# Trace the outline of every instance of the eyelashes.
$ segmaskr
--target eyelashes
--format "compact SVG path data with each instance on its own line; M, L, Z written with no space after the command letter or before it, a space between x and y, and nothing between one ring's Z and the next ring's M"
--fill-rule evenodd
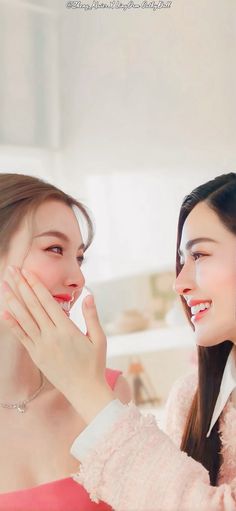
M80 266L84 263L85 259L83 255L82 256L78 256L77 258L77 262L78 261Z
M62 246L58 245L54 245L47 248L46 251L50 251L54 253L59 255L63 255L64 251ZM77 262L78 260L80 267L84 261L84 255L82 255L77 257Z
M51 246L46 249L46 251L51 251L55 253L59 253L59 254L63 255L63 249L62 247L58 245L53 245L55 246ZM55 249L59 249L59 252L54 252Z
M191 256L194 260L195 261L196 261L205 256L207 256L207 254L204 254L200 252L193 252L189 254L191 255ZM179 263L182 269L182 267L183 267L185 263L180 261L180 263Z
M195 261L204 256L206 254L203 254L199 252L195 252L191 253L191 255Z

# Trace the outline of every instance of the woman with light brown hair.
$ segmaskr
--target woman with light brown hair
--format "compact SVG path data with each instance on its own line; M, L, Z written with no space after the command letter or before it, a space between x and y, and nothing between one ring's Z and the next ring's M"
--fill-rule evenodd
M0 475L0 511L86 511L111 509L106 503L96 504L92 502L84 488L73 481L71 474L76 470L78 463L70 453L70 445L79 432L84 429L85 423L78 408L74 408L73 403L68 400L63 392L63 374L58 387L48 378L43 368L18 339L9 322L4 319L2 312L6 307L6 293L1 292L0 343L0 434L1 452ZM85 253L93 238L93 226L86 208L77 200L52 185L34 177L17 174L2 174L0 176L0 269L1 281L5 280L12 289L22 311L25 303L11 273L7 269L9 265L16 267L20 271L30 271L38 279L56 307L57 314L65 319L68 324L73 324L69 318L71 308L81 294L85 282L81 268ZM126 403L130 398L127 384L120 372L106 368L104 375L106 384ZM52 336L48 330L48 354L59 368L61 363L60 354L52 350ZM71 370L75 361L73 348L71 352L69 335L65 332L65 340L68 359L71 363ZM87 227L87 239L83 240L78 220L80 218ZM50 313L46 306L44 313L49 320ZM83 393L83 400L88 399L86 387ZM13 319L18 315L11 311ZM27 320L25 315L24 321L26 326ZM69 373L66 379L69 384ZM79 332L78 328L74 325L75 330Z

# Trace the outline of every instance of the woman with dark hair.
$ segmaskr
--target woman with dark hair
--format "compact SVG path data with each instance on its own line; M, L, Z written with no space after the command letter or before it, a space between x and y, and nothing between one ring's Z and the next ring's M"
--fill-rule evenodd
M70 453L70 446L75 436L84 429L85 424L78 408L74 409L72 404L61 391L61 382L57 388L48 378L44 369L17 338L9 322L0 317L0 429L1 451L0 476L0 511L78 511L107 510L112 508L103 502L96 504L90 500L88 493L72 479L71 474L79 464ZM52 185L34 177L15 174L0 174L0 269L1 281L6 279L17 300L17 308L15 312L11 309L12 318L17 318L18 307L23 312L25 303L11 273L7 269L8 265L12 265L22 271L31 271L41 282L55 306L57 312L71 324L69 317L71 308L81 294L85 282L81 268L85 252L93 239L93 227L89 214L81 203ZM128 402L130 398L126 383L120 372L105 368L104 381L124 402ZM71 358L72 366L74 352L70 350L70 343L65 332L67 356ZM86 225L87 239L82 239L79 223L80 219ZM53 349L50 354L59 370L60 364L60 357ZM1 313L6 308L7 290L5 290L6 300L1 292ZM23 321L23 328L27 331L27 308ZM52 346L53 335L49 335L47 339L48 347ZM49 320L47 305L43 310ZM83 399L89 399L84 388Z
M231 383L229 372L233 371L236 366L235 350L231 350L235 343L230 333L236 328L236 173L230 173L218 177L198 187L184 199L179 215L176 260L176 291L180 296L188 321L195 332L195 336L198 352L198 379L195 392L187 418L181 443L181 449L203 464L209 472L211 484L216 485L220 478L219 470L224 467L221 460L222 438L220 440L219 418L224 406L230 395L229 393L224 400L224 389L219 393L223 375L226 366L225 376L223 382L224 388ZM191 254L196 262L196 278L198 285L199 293L209 285L211 290L211 321L210 314L206 314L205 321L194 322L194 318L191 308L191 290L184 290L185 280L186 264L184 269L180 247L184 224L192 211L191 220L200 238L205 227L205 222L208 218L210 238L218 237L218 229L223 227L225 231L222 240L222 250L216 253L217 240L199 242L197 246L199 250ZM187 384L193 387L196 374L183 381L182 397ZM207 248L214 248L214 258L208 256ZM170 398L170 404L177 397L175 390ZM236 371L232 378L236 388ZM180 393L181 387L177 384L176 391ZM230 398L236 402L235 392ZM218 296L213 300L212 291ZM236 459L229 464L235 463L236 470ZM201 254L201 246L205 249ZM214 268L215 261L219 265ZM232 392L234 387L229 387Z
M176 263L176 290L182 300L188 320L194 330L198 351L198 375L196 381L183 381L173 392L168 404L168 412L173 438L180 448L173 443L167 435L160 430L153 416L144 417L133 404L125 405L120 402L106 383L104 376L106 345L105 336L99 323L94 302L91 296L84 300L83 307L88 333L87 338L57 309L57 305L40 281L32 272L21 272L11 267L9 271L23 306L9 284L3 283L6 307L3 316L11 329L28 351L35 363L51 382L81 414L87 427L75 439L70 451L81 463L79 472L73 478L83 484L94 501L105 500L117 511L236 511L236 399L235 395L236 379L236 173L221 175L198 187L184 199L179 216Z

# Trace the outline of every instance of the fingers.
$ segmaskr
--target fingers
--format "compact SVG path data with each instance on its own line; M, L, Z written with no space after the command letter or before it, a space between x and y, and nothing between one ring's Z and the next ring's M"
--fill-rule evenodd
M8 311L4 311L2 315L2 318L7 321L12 331L25 347L30 352L30 348L33 344L31 339L27 336L26 332L22 329L18 323L12 316Z
M17 289L24 303L41 331L43 327L48 329L51 325L51 321L47 313L38 299L33 289L29 285L27 281L23 277L18 269L13 267L9 267L9 272L12 276L16 285L17 285Z
M20 328L24 332L24 336L26 335L30 337L32 340L37 338L40 334L40 330L27 309L22 304L16 296L11 288L8 283L4 282L2 284L2 290L4 294L6 304L9 310L3 313L3 319L8 319L11 329L14 325L14 332L20 333ZM9 312L11 313L9 318Z
M22 340L22 333L19 329L20 326L23 331L33 342L37 342L46 331L48 335L50 328L55 327L55 321L63 326L66 318L60 307L48 291L35 276L24 272L26 278L22 277L20 270L13 267L8 268L7 276L12 276L7 280L13 281L14 291L6 281L3 283L2 288L6 305L12 316L16 321L16 323L9 323L12 329L14 324L14 332L19 334ZM15 289L17 289L20 299L16 296Z
M36 276L22 269L23 278L20 271L12 267L10 270L17 284L17 287L26 305L39 327L41 331L46 330L59 323L63 324L66 318L57 302L53 298L47 289L39 280Z
M52 296L48 290L34 274L29 272L22 268L22 273L24 277L33 291L37 298L40 305L44 310L52 322L56 325L68 325L68 319L62 310L60 306Z
M106 338L102 328L100 324L94 300L92 295L87 295L84 299L82 303L82 307L83 313L85 320L89 339L90 339L93 344L106 346Z
M10 287L14 293L21 303L23 303L22 299L19 292L17 288L17 286L12 275L9 271L5 271L3 277L3 281L6 281L10 286ZM4 310L8 308L7 303L6 301L4 292L2 292L1 295L1 310Z

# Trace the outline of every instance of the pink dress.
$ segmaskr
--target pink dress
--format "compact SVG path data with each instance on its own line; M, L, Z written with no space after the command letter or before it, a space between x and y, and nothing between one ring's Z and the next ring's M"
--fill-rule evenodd
M72 479L72 477L68 477L66 478L43 484L27 489L19 490L11 492L0 494L0 511L111 511L112 508L108 505L102 502L98 504L91 501L87 492L83 487ZM110 369L106 369L106 377L107 381L111 387L113 389L121 372Z

